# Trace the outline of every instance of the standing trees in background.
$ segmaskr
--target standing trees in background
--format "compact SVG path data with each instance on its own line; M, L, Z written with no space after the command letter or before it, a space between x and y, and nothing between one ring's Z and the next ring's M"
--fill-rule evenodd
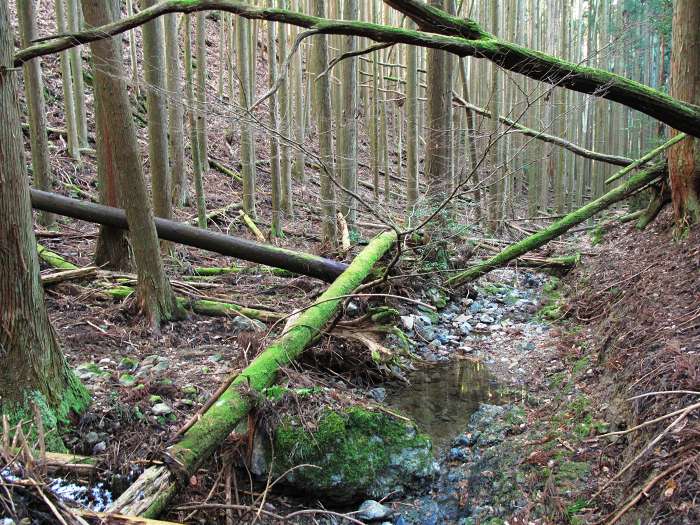
M278 102L278 94L274 91L268 99L270 135L270 167L271 189L271 210L272 214L271 227L271 237L282 237L281 212L282 189L280 167L279 119ZM274 22L267 22L268 50L268 80L270 88L274 88L277 81L276 26ZM268 5L274 8L274 0L268 0Z
M696 0L675 0L673 19L673 41L671 55L671 95L677 99L700 105L700 29L700 3ZM682 228L700 223L700 139L688 138L669 149L669 169L674 212L678 226ZM672 129L670 134L674 135L678 132Z
M337 139L340 143L338 163L341 185L350 192L357 194L357 61L355 57L344 60L342 64L341 87L342 114L339 126ZM341 196L341 212L345 218L351 231L355 229L357 218L357 204L353 196L343 192ZM357 20L359 15L359 5L358 0L345 0L343 4L344 10L342 18L348 20ZM355 52L357 45L357 37L349 35L342 37L342 53Z
M406 206L410 224L416 210L414 209L418 198L419 181L418 166L418 140L419 136L418 121L418 53L419 49L414 46L407 46L406 54L407 60L406 95L406 113L407 117L406 138L407 171ZM408 25L409 29L415 29L415 23L409 20Z
M449 57L447 52L432 48L428 50L427 97L427 109L426 122L427 134L425 150L425 167L426 183L428 187L427 194L430 209L440 204L450 191L450 179L451 171L450 167L451 151L451 131L452 127L451 116L452 94L451 77L452 61ZM444 8L444 0L431 0L430 5L440 8Z
M154 216L149 200L144 180L131 107L128 96L119 37L115 37L92 43L91 48L95 64L95 90L98 161L108 172L126 212L137 272L137 299L139 308L150 324L157 329L160 322L181 317L184 313L177 305L164 269L154 222ZM82 0L86 24L95 27L114 21L118 15L119 0Z
M206 119L206 70L207 66L206 45L205 32L206 34L206 16L204 12L197 12L195 25L197 66L196 73L196 95L198 112L197 113L197 129L199 153L199 157L202 170L205 172L209 169L208 148L208 139Z
M43 82L40 59L35 59L24 64L23 68L24 78L25 96L28 104L30 141L31 147L33 184L39 189L46 191L51 191L51 169L49 161L48 142L46 130L47 126ZM17 6L20 30L21 43L23 47L28 46L36 37L35 0L18 0ZM50 226L54 221L53 214L41 211L38 215L38 223L44 226Z
M73 87L70 63L69 51L65 51L60 54L61 60L61 74L64 100L68 151L69 156L76 160L80 160L80 148L77 125L75 103L73 92ZM67 26L65 18L65 10L63 0L55 0L54 3L57 29L57 33L62 34L67 32Z
M173 204L178 207L184 205L187 199L188 185L185 167L184 118L182 75L180 69L178 29L178 14L169 14L164 17L165 47L166 81L168 96L168 131L172 200Z
M25 166L16 81L12 53L14 46L8 2L0 2L0 268L0 357L0 411L13 425L33 418L34 403L44 417L44 424L50 448L60 448L62 444L56 434L56 426L67 423L70 413L81 413L89 404L89 395L68 367L47 314L39 271L39 264L33 230L28 181Z
M255 190L256 178L255 151L250 120L247 115L243 115L239 122L241 139L240 144L241 169L243 181L243 193L242 200L244 211L254 219L256 215L256 194ZM254 93L252 92L251 71L252 65L250 61L250 22L242 17L236 17L235 25L236 41L237 46L236 53L240 100L240 105L246 109L252 105Z
M334 171L332 137L332 122L329 75L325 74L320 76L327 66L327 46L326 35L322 34L313 37L314 41L312 50L311 71L313 82L313 103L319 141L319 154L322 165L320 176L320 197L321 203L322 237L324 242L335 244L336 240L336 214L335 191L333 184ZM312 15L320 17L325 17L324 0L312 0Z
M289 217L293 215L292 174L292 168L291 149L288 141L284 140L281 144L280 155L280 160L281 202L281 206L284 213ZM280 122L279 128L283 137L290 137L293 122L292 118L289 75L283 79L279 90ZM287 44L288 24L279 24L278 45L278 55L280 61L284 61L287 56ZM277 0L277 6L281 8L287 8L287 0ZM297 53L302 52L299 49Z
M144 76L147 90L147 121L149 144L149 162L151 175L152 197L154 213L159 217L169 219L172 214L172 203L171 180L169 171L168 128L165 92L166 92L165 74L163 20L159 17L143 25ZM141 0L144 8L155 5L158 0Z
M74 47L69 51L71 74L73 85L73 92L76 124L79 146L84 149L88 146L87 133L87 119L84 89L85 91L82 68L82 56L80 47ZM79 0L66 0L66 11L67 27L70 32L79 32L81 29L81 16Z
M198 130L198 108L195 99L194 77L192 47L192 32L191 15L187 14L184 18L184 42L185 54L184 58L186 99L189 107L190 145L193 170L193 179L195 188L195 192L198 226L205 229L207 225L206 212L206 206L203 185L203 162L201 158L202 151L199 145L200 136Z

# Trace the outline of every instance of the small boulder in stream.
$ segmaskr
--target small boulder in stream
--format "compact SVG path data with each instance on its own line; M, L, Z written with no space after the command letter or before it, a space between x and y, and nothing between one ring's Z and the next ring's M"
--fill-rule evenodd
M390 494L400 494L421 489L435 477L439 467L432 454L432 443L428 437L418 432L414 424L378 411L371 411L358 405L338 410L326 408L315 424L305 426L295 417L286 417L272 429L275 457L272 467L272 479L286 473L284 483L291 489L310 494L328 503L339 505L352 504L367 498L380 499ZM254 474L267 477L272 455L269 444L271 440L258 431L251 464ZM316 465L293 469L300 464Z

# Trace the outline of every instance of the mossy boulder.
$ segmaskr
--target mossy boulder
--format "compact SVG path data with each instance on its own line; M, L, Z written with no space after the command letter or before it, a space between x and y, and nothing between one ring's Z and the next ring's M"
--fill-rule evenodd
M252 463L257 474L266 476L271 463L273 479L297 465L309 464L314 466L296 468L286 474L284 481L290 488L333 504L350 504L367 498L380 499L391 493L402 493L419 490L437 474L438 466L432 454L432 444L428 437L418 432L414 424L380 412L376 412L354 406L340 410L325 409L313 429L304 427L297 418L286 418L272 430L272 438L258 440ZM274 462L270 461L271 457L270 440L274 445Z

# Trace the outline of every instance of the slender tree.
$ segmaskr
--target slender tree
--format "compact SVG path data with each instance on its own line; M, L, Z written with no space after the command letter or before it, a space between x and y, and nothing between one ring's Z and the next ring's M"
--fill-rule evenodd
M407 170L406 206L410 221L415 214L415 207L418 197L419 182L418 165L418 139L419 133L418 120L418 50L415 46L407 46L406 55L407 59L406 102L407 125L406 132ZM409 28L415 28L415 22L408 21Z
M199 137L197 122L197 112L195 96L192 45L192 27L190 15L185 15L184 24L184 41L185 55L184 59L186 100L189 107L190 140L192 161L198 224L199 228L206 228L207 224L206 213L206 207L203 184L203 169L201 157L201 149L199 146Z
M357 72L357 58L351 58L345 60L342 64L341 89L342 115L339 125L339 140L341 144L341 152L338 159L338 164L341 182L344 188L353 193L357 193ZM346 219L348 225L351 230L355 228L357 217L357 206L354 197L344 192L341 196L341 212ZM344 4L343 19L350 20L357 20L359 15L359 5L358 0L345 0ZM354 52L357 47L357 38L351 35L343 37L342 48L344 53Z
M327 68L327 44L325 35L318 35L314 37L312 53L312 73L314 80L313 94L314 98L314 110L319 140L319 152L323 167L320 176L320 188L321 209L323 225L322 230L324 242L336 244L336 213L335 192L333 184L334 171L332 137L332 121L330 91L328 75L319 76ZM324 0L312 0L312 15L323 17L325 12L324 5Z
M65 51L61 53L61 74L65 111L68 153L74 160L80 160L80 148L76 115L75 101L73 93L74 88L72 78L69 51ZM65 6L63 0L54 0L57 30L59 34L65 33L67 29L65 10Z
M269 125L272 132L270 136L270 165L272 218L271 223L271 236L276 237L282 236L281 215L281 204L282 194L280 164L279 119L278 96L274 91L268 99L269 115ZM268 38L268 77L270 89L274 87L277 81L276 32L276 25L272 22L268 22L267 34ZM274 0L268 0L268 5L274 8Z
M239 122L241 138L240 144L243 185L243 206L246 213L254 218L256 214L256 193L255 188L256 178L255 152L250 121L248 115L243 115ZM252 103L253 94L251 79L251 70L252 66L249 60L250 52L249 53L250 38L249 34L250 22L238 16L236 22L237 53L236 53L239 84L240 105L244 108L249 108Z
M51 191L51 168L49 160L46 117L43 80L40 59L36 59L23 64L25 94L29 112L29 124L32 164L33 183L39 190ZM27 47L36 37L35 0L18 0L18 13L22 47ZM38 215L38 223L44 226L50 226L54 221L53 214L41 211Z
M44 416L45 431L55 431L56 425L67 424L69 415L82 413L89 403L89 395L68 367L47 314L39 271L39 263L33 230L28 181L21 137L19 107L16 92L16 76L12 54L14 43L7 2L0 2L0 171L2 178L0 185L0 282L0 366L0 411L13 424L33 419L33 404L37 405ZM61 448L62 444L54 432L45 432L51 448Z
M280 150L280 158L281 206L283 211L287 216L291 216L293 212L292 177L292 168L291 149L288 140L282 140ZM293 125L292 120L290 88L289 76L285 76L279 90L280 124L279 128L282 135L286 138L290 138L290 133ZM281 61L285 60L287 56L288 24L280 24L278 36L278 56ZM287 0L277 0L278 7L282 8L286 8L288 3Z
M147 90L147 121L149 144L149 161L151 177L153 208L156 216L168 219L172 216L172 203L171 180L169 168L168 131L166 101L165 95L166 89L165 74L163 18L157 18L143 25L144 76ZM156 4L159 0L142 0L142 6L146 8Z
M79 146L84 149L88 146L87 129L87 116L85 100L85 90L83 77L81 47L77 46L70 50L69 54L73 91L75 114ZM78 33L81 29L81 16L79 0L67 0L66 9L66 20L69 31Z
M168 96L168 136L172 197L173 204L180 207L186 203L188 188L187 174L185 168L184 126L183 86L180 65L180 55L178 33L178 14L169 14L164 17L164 21L166 64L166 81Z
M206 83L207 75L206 71L207 65L206 38L206 17L204 12L197 12L195 25L197 66L196 73L196 97L198 109L197 118L198 146L200 150L199 155L200 163L203 171L205 172L209 169L208 150L208 137L206 121Z
M177 305L164 269L154 222L154 218L143 176L141 162L127 89L119 39L117 37L91 43L91 49L96 64L101 64L100 68L96 67L95 86L97 105L100 110L96 115L98 150L103 157L101 162L117 173L120 199L124 206L130 231L130 238L137 270L137 304L150 325L157 328L161 322L182 317L184 312ZM113 22L117 17L119 0L83 0L83 10L87 25L94 27Z

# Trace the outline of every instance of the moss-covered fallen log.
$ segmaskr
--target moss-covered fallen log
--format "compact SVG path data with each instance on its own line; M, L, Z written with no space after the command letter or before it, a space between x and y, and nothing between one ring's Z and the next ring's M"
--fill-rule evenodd
M126 492L116 500L109 510L126 514L155 518L165 508L178 487L178 481L185 484L203 461L209 457L253 407L255 398L249 392L253 391L260 392L274 383L279 368L295 360L323 329L337 310L344 296L353 292L365 279L375 264L390 248L396 240L396 232L385 232L374 238L362 252L357 256L342 275L330 285L314 304L303 312L280 337L264 350L231 384L220 397L184 435L180 441L166 449L166 466L154 466L147 469Z
M181 297L176 298L179 305L201 315L216 316L233 316L237 315L266 322L279 320L285 317L285 314L271 311L251 308L233 303L204 299L191 300ZM122 285L107 288L104 292L116 299L125 299L135 292L134 288Z
M227 235L160 218L155 218L156 229L160 239L188 245L253 262L283 269L296 273L321 279L327 282L332 282L347 268L347 264L310 254L298 252ZM124 210L82 201L43 191L31 189L31 205L37 209L122 229L129 229ZM61 269L77 269L73 267Z
M625 199L637 191L664 175L666 171L666 162L655 165L644 171L640 172L616 188L579 209L565 216L548 227L520 241L509 246L498 254L475 266L448 279L447 284L453 287L459 286L474 280L496 268L501 267L530 251L542 246L551 240L565 233L574 226L583 222L614 203Z
M61 270L77 270L80 268L66 260L61 256L49 250L37 242L37 251L40 259L41 259L51 266Z

